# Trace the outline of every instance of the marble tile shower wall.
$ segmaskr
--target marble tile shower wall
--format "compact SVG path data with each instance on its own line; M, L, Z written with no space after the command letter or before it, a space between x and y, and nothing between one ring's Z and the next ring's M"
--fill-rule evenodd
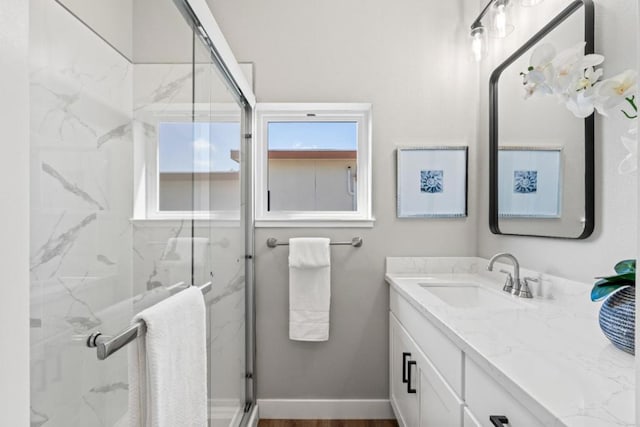
M83 339L95 328L110 330L123 327L131 317L134 304L125 302L131 297L132 230L129 219L131 214L132 150L132 65L52 0L31 0L31 142L31 352L32 426L80 426L117 425L127 408L127 378L126 353L106 362L97 362L94 354L84 347Z

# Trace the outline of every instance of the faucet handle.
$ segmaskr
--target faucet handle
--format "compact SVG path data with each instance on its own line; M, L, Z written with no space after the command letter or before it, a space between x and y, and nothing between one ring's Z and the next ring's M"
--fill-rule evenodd
M539 278L525 277L521 285L521 287L519 291L516 295L523 298L533 298L533 296L529 287L529 282L533 282L535 283L539 282Z
M504 286L503 287L503 291L508 292L512 292L514 286L514 282L512 274L509 271L502 269L499 271L507 275Z

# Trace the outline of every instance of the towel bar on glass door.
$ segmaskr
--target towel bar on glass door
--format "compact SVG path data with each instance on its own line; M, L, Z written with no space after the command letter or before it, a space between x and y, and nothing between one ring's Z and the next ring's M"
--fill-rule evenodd
M330 245L347 245L355 247L361 247L363 243L363 239L360 237L354 237L351 241L347 242L330 242ZM290 243L279 243L276 238L271 237L267 239L267 246L270 248L274 248L278 246L288 246Z
M146 332L146 327L143 321L139 321L112 337L108 336L104 336L101 332L95 332L88 337L86 343L87 347L97 349L97 358L100 360L104 360L138 337ZM204 295L212 289L212 282L207 283L198 287ZM180 283L171 287L180 285L183 283Z

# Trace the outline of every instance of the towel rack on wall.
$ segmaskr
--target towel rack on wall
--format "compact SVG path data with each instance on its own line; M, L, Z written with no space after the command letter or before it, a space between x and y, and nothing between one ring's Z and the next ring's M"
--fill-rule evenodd
M347 242L330 242L330 245L347 245L355 247L361 247L363 243L363 239L360 237L354 237L351 241ZM289 244L288 242L284 243L279 242L276 238L271 237L267 239L267 246L270 248L274 248L278 246L288 246Z
M112 337L104 335L99 331L92 334L87 338L86 343L87 347L92 348L96 348L97 352L97 358L100 360L104 360L114 353L116 352L146 332L146 327L143 321L139 321ZM212 289L212 281L198 287L204 295ZM181 285L184 283L180 283L171 287Z

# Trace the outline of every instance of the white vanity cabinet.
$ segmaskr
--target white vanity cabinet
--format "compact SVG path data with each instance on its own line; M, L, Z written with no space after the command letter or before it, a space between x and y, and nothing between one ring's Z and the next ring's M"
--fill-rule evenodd
M460 398L451 388L393 314L390 313L390 396L392 404L400 425L406 427L461 427L463 402Z
M389 322L390 326L390 400L400 426L409 427L493 427L490 416L504 416L508 418L510 427L541 427L545 425L479 366L462 352L449 338L393 289L391 289Z

